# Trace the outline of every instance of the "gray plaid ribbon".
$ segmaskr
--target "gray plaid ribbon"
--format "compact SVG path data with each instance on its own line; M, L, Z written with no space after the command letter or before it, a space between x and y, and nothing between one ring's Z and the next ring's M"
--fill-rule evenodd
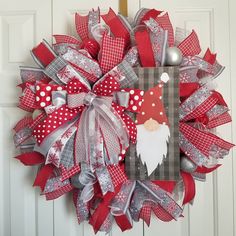
M34 80L39 81L45 77L43 71L44 70L40 68L28 67L20 66L20 71L21 79L23 83L26 82L30 81L29 82L33 79L36 79Z
M119 81L121 89L122 88L124 88L132 86L138 79L136 74L135 73L133 69L128 62L124 60L124 61L117 66L118 72L122 75L123 75L122 79Z
M63 84L61 80L57 77L57 73L63 68L67 65L67 63L64 59L60 57L57 57L45 68L44 73L58 84Z
M68 82L64 82L60 75L60 71L61 72L63 68L68 67L68 71L69 70L73 73L75 78L81 79L81 76L79 72L74 70L72 66L67 61L74 62L69 60L69 59L71 59L64 56L68 54L67 53L62 56L58 56L48 43L47 41L43 40L43 43L54 56L55 58L53 61L44 68L44 67L40 61L34 54L31 50L31 54L36 63L42 68L40 69L32 68L33 73L40 76L40 77L39 81L42 77L42 72L49 77L57 84L62 85L62 84L66 84ZM25 73L29 73L26 71L28 70L23 68L22 74L23 78L28 75ZM75 57L78 62L78 55L74 55L74 59ZM67 49L70 50L72 50L72 48Z

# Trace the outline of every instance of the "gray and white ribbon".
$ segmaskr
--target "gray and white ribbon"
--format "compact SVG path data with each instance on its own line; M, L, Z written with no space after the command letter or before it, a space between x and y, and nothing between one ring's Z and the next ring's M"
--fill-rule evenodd
M156 204L158 204L165 210L175 219L176 219L181 215L183 210L172 198L168 193L157 185L152 183L151 181L127 181L122 187L118 194L116 195L111 203L111 213L114 215L120 215L127 214L131 213L133 219L138 220L140 212L145 202L150 202Z
M67 103L68 101L68 107L71 108L79 107L83 105L87 105L86 106L81 115L79 123L76 137L75 154L76 159L79 163L84 162L90 164L92 171L94 168L92 164L96 160L102 157L101 155L101 151L99 147L99 143L101 142L101 138L103 138L106 149L105 149L109 158L110 164L118 164L118 157L122 147L122 150L127 148L129 144L129 137L128 132L124 123L122 119L115 111L111 106L113 97L103 96L98 96L91 92L86 93L82 93L76 94L68 94Z

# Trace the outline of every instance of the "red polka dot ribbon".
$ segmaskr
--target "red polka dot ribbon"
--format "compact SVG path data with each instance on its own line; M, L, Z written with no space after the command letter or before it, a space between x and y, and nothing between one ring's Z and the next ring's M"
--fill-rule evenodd
M82 100L80 105L73 105L65 104L57 108L48 114L46 119L35 127L34 131L34 135L39 145L40 144L57 129L66 124L75 118L79 114L84 110L84 105ZM83 94L87 94L89 92L89 88L83 83L77 79L71 79L69 83L65 86L61 86L52 84L37 83L36 88L35 98L39 107L47 109L47 107L50 107L53 102L52 93L66 91L68 98L75 96L79 96ZM129 101L127 106L125 107L112 101L112 107L115 113L122 121L125 125L132 143L136 143L136 133L137 135L136 127L133 120L127 115L123 112L126 110L136 113L140 111L141 106L144 93L142 90L136 89L125 89L121 91L129 93ZM112 97L116 92L120 91L120 86L118 81L114 77L108 74L101 79L99 83L95 84L92 91L96 96L101 97ZM121 156L124 156L125 152L121 151Z
M63 86L62 86L51 84L38 83L36 86L35 98L37 103L40 106L38 107L44 108L50 105L52 101L52 91L60 91L65 87Z

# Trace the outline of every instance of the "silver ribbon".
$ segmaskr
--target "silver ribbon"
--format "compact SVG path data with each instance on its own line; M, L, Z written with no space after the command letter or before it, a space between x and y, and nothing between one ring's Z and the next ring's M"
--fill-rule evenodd
M83 105L87 105L81 115L79 123L77 132L76 141L75 156L78 162L84 162L90 165L91 169L94 170L94 166L90 164L96 162L97 159L102 158L101 151L99 147L99 143L101 143L101 137L103 138L107 153L109 158L110 164L118 164L118 157L122 147L122 150L127 148L129 144L129 136L124 123L121 117L114 110L111 105L113 97L103 96L98 96L91 92L87 92L89 93L68 94L68 107L71 108L79 107Z
M15 134L13 138L15 146L17 147L21 144L26 140L32 136L32 129L30 128L26 127L22 129Z
M81 165L81 172L79 176L79 180L82 185L84 185L84 187L81 193L80 198L84 203L87 202L88 202L93 198L94 194L94 188L93 186L96 181L96 177L94 175L90 170L87 165Z
M211 146L209 153L210 156L215 158L216 159L222 159L229 154L229 151L218 146L214 144L214 145Z
M113 184L108 170L107 167L103 166L96 169L96 174L101 190L103 195L104 195L108 192L111 191L109 192L114 192L114 186Z
M94 185L97 181L98 180L103 196L104 195L108 192L114 192L114 188L109 172L105 166L102 166L96 169L95 174L96 172L96 175L91 171L90 166L82 162L81 167L81 172L78 174L71 177L71 184L75 187L81 190L80 199L84 203L88 202L93 198L94 194Z
M202 86L204 87L201 87L197 90L183 102L179 108L179 117L181 121L185 121L193 118L191 116L189 119L189 115L210 97L212 94L211 90L206 86ZM198 113L198 116L202 115Z
M168 193L157 185L154 184L150 181L127 181L122 187L119 193L116 195L111 203L111 213L114 215L120 215L127 214L131 213L133 219L138 221L140 212L145 202L150 202L155 204L159 204L164 209L175 219L176 219L181 215L183 210L171 197Z
M206 156L190 142L187 140L183 134L183 133L180 132L179 135L179 141L180 149L184 152L186 156L192 160L193 162L199 166L206 165L208 161L208 157Z
M130 203L131 197L135 188L136 184L136 181L126 181L122 186L120 191L113 199L110 206L112 215L117 216L123 215L126 214L127 211Z
M93 185L94 185L96 181L96 177L95 176L91 171L88 165L84 164L81 164L81 172L78 174L71 177L71 184L78 189L80 189L80 196L79 198L81 202L86 203L90 201L93 198L94 194L94 190Z
M66 104L66 98L67 92L64 90L60 91L52 91L52 104L58 108L63 105Z
M114 101L121 106L125 107L126 108L128 107L129 103L130 94L127 92L123 91L119 91L119 92L114 93L113 98L114 96Z
M78 190L78 196L76 200L76 211L78 222L80 223L84 221L89 219L90 212L89 211L88 203L83 201L82 199L81 201L81 197L82 191L80 190Z
M67 92L68 91L63 90L61 91L52 91L52 104L48 106L47 105L44 109L47 114L51 114L53 112L57 109L61 107L62 105L66 104Z

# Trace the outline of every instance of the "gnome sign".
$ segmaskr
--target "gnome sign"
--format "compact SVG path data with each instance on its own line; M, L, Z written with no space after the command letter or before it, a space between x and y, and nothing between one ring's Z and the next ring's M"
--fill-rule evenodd
M140 156L142 163L147 166L148 177L156 169L158 165L162 164L164 158L166 157L168 149L168 144L170 136L169 124L167 118L162 100L162 96L163 82L161 81L157 86L145 92L143 101L140 112L137 116L137 146L136 144L137 155Z

